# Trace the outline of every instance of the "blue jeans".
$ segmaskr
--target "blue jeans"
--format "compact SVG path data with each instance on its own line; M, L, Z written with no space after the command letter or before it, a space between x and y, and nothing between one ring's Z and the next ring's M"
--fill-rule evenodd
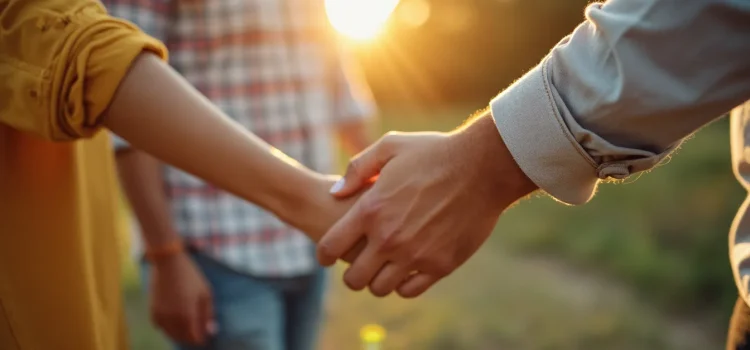
M175 349L182 350L312 350L316 348L322 316L322 307L326 284L326 269L320 268L313 275L291 278L257 278L236 272L207 257L197 254L192 254L193 259L208 281L212 289L215 316L218 324L218 333L205 347L192 347L175 344ZM143 286L147 288L149 265L143 262L141 274Z
M750 349L750 307L748 307L743 298L739 297L737 301L730 322L726 350L746 350Z

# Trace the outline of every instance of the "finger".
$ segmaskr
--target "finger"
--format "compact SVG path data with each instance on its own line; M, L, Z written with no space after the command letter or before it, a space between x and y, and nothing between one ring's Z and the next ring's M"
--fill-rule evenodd
M173 340L177 340L177 333L172 325L172 321L167 317L156 314L152 314L152 320L153 324L159 329L168 337Z
M358 241L364 237L360 210L362 198L335 224L334 224L324 236L320 240L316 249L318 260L322 266L329 266L333 264L342 256L351 249Z
M399 285L405 281L410 274L410 272L408 268L402 265L395 263L386 263L384 267L380 270L370 284L369 288L372 294L378 297L385 297L395 290Z
M205 337L205 324L202 324L198 311L199 305L195 305L195 310L191 312L191 314L186 317L183 317L182 321L183 331L184 335L191 345L201 345Z
M186 318L179 316L170 316L169 319L165 320L162 327L163 331L172 339L177 343L186 344L190 344L189 328L189 324L185 322Z
M402 283L397 289L398 294L404 298L414 298L420 295L426 291L440 279L439 277L421 272L409 276L407 280Z
M344 283L351 289L357 291L361 290L368 286L373 279L387 261L384 256L378 254L378 250L375 246L369 245L347 270L344 274Z
M343 198L354 194L373 181L372 179L379 174L381 169L387 164L394 155L393 148L395 135L392 133L383 137L352 159L350 161L346 171L346 174L331 187L330 191L335 197Z
M154 310L152 310L151 314L151 318L154 325L159 329L169 338L177 342L183 342L184 340L181 335L179 331L179 327L177 325L177 318L169 314Z
M213 301L211 295L206 295L201 299L200 306L200 323L205 333L204 334L208 336L214 336L217 331L217 326L215 320L213 306Z
M365 248L367 244L367 238L363 236L363 237L359 239L354 247L349 250L343 255L342 260L349 263L353 263Z

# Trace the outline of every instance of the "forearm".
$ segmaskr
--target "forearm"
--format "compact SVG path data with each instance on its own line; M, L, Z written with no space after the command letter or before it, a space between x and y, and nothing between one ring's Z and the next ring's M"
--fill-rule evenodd
M111 102L103 124L134 146L168 163L195 175L266 209L293 225L304 229L305 223L295 222L295 214L315 206L317 192L309 190L320 186L320 177L282 154L225 116L164 63L154 56L145 53L135 61Z
M142 236L147 247L163 247L180 240L179 234L175 230L169 208L168 200L165 194L160 162L145 152L132 149L117 152L117 164L121 183L135 215L139 222Z
M98 0L11 0L0 5L0 20L10 28L0 41L0 51L9 58L0 64L0 123L55 141L73 141L93 135L104 125L138 148L269 210L288 223L318 238L345 210L344 205L333 200L327 192L331 182L291 161L286 160L269 146L226 117L157 57L145 52L151 52L166 58L166 49L163 44L145 35L133 25L109 16ZM35 45L18 45L22 42L33 42Z

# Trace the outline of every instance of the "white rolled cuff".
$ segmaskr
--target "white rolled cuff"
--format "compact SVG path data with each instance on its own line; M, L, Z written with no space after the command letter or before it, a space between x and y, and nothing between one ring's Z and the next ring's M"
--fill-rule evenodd
M531 71L491 101L490 106L492 115L499 132L514 159L525 174L541 189L556 199L564 203L573 205L584 204L592 198L599 181L597 166L591 158L574 138L558 111L551 93L545 61Z

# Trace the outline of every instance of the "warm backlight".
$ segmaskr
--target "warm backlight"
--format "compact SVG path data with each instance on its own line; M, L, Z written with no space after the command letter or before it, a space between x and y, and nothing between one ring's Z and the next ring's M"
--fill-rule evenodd
M358 40L367 40L376 37L395 8L398 4L400 0L325 0L325 7L329 20L334 28L345 36Z

